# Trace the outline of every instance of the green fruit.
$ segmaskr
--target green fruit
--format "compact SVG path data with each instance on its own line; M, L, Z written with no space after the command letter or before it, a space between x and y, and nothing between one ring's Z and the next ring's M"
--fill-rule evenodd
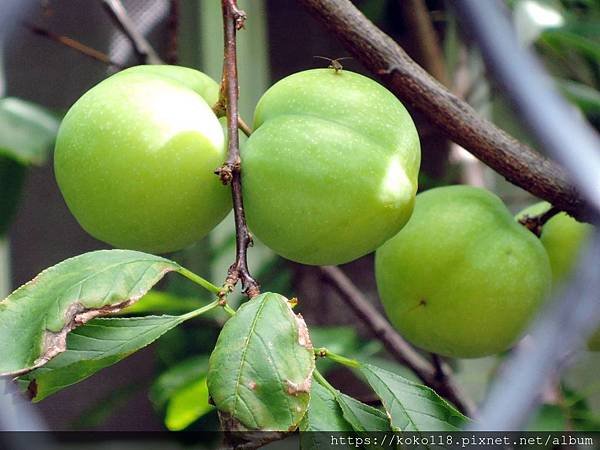
M231 208L229 191L212 172L225 160L225 137L221 126L211 107L217 100L219 87L212 79L195 70L173 66L138 66L113 75L88 91L69 110L60 127L55 150L55 176L68 207L84 229L98 239L117 247L160 253L179 250L202 238L220 222Z
M542 229L542 233L540 239L548 254L552 269L554 282L557 283L564 281L571 272L576 261L581 248L587 240L592 230L592 225L581 223L564 213L559 213L546 222ZM537 216L542 214L549 210L551 206L548 202L540 202L520 212L516 217L519 218L526 216Z
M254 121L255 129L242 151L243 191L249 227L256 236L278 254L298 262L317 265L346 263L371 252L401 229L410 217L413 207L420 161L419 139L413 122L403 105L385 88L368 78L345 70L318 69L297 73L278 82L263 95L256 109Z
M592 231L592 225L578 222L565 213L561 212L546 222L542 229L540 239L548 254L552 270L554 284L558 285L566 280L574 268L576 262L581 249L585 246ZM528 216L537 216L544 213L550 209L551 205L546 202L540 202L529 207L518 214L517 218ZM588 349L595 351L600 351L600 328L588 342Z
M551 270L547 254L536 236L516 222L498 197L485 190L467 186L451 186L429 190L417 196L415 210L412 217L403 230L376 251L376 276L378 289L388 317L401 334L414 344L426 350L446 356L468 358L485 356L506 350L517 340L549 291L551 280Z

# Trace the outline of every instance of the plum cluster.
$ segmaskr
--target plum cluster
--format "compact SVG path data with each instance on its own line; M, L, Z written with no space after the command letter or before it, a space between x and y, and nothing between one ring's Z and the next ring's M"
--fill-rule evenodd
M319 265L344 264L376 250L376 281L388 318L403 336L422 349L452 357L477 357L504 351L515 343L555 283L567 274L590 229L561 213L548 222L540 239L516 221L498 197L485 190L467 186L446 186L416 195L420 160L420 145L416 127L404 106L387 89L367 77L346 70L316 69L293 74L276 83L263 96L256 107L253 132L241 149L243 197L249 227L256 237L282 257L304 264ZM93 236L116 247L163 253L179 250L206 236L231 210L230 192L213 173L226 157L226 140L223 125L211 108L218 102L219 86L214 80L195 70L173 66L138 66L113 75L88 91L69 110L62 123L56 143L55 174L66 203L83 228ZM591 346L600 347L600 334ZM550 205L537 205L536 213Z

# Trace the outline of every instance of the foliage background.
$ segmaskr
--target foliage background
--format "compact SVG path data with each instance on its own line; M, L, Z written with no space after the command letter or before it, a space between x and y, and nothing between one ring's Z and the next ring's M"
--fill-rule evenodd
M197 321L169 333L156 344L39 404L52 429L160 430L190 425L195 429L215 427L215 415L190 399L205 395L198 380L218 331L218 315L199 327ZM600 4L593 0L532 1L515 0L511 3L522 38L535 47L566 93L598 129L600 120ZM269 85L291 73L324 64L313 56L345 57L344 49L292 0L239 0L248 15L247 29L239 34L241 113L249 121L255 102ZM71 256L106 246L84 233L65 207L54 180L50 163L29 168L21 195L9 198L20 205L8 235L10 258L0 256L0 274L13 288L34 277L39 271ZM377 362L409 377L409 373L387 358L379 343L372 341L338 297L311 268L285 262L259 244L249 251L251 269L265 289L300 298L300 309L310 325L318 325L312 340L337 352ZM22 26L5 38L3 60L6 94L40 104L60 116L83 92L110 73L107 67L28 31ZM451 85L482 113L519 138L528 141L503 96L487 78L477 51L471 48L468 37L462 36L451 9L441 0L427 1L444 50ZM107 53L121 63L136 63L125 38L117 32L98 2L77 2L73 0L30 1L24 19L60 34L67 35ZM576 364L556 386L548 386L545 404L532 428L563 429L568 426L600 428L600 385L595 374L600 368L599 356L582 351ZM504 181L444 139L421 116L414 114L423 143L424 166L421 188L461 181L482 184L498 193L515 212L533 200L527 194ZM222 60L221 16L218 2L209 0L180 0L179 64L199 68L219 80ZM230 217L205 240L172 258L217 283L222 279L234 251L233 223ZM419 46L397 0L366 0L357 3L370 18L394 37L419 61ZM123 2L161 55L168 54L168 0L131 0ZM481 400L501 357L455 362L459 381L474 399ZM372 300L377 303L371 255L343 268ZM331 377L335 386L368 402L369 391L361 382L340 368ZM184 281L165 281L160 286L161 291L196 302L200 291ZM562 14L562 27L544 30L543 14L530 5L549 6ZM346 68L366 73L357 61L344 61ZM176 369L156 381L156 377L175 365ZM24 170L15 165L11 173Z

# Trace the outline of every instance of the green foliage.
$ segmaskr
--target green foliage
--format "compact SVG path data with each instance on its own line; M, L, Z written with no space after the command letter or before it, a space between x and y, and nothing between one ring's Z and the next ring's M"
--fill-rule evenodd
M235 315L227 321L221 332L209 362L208 381L209 392L224 421L235 429L255 429L277 431L295 430L308 407L311 374L314 368L314 355L306 327L302 319L294 314L286 299L278 294L266 293L252 299L240 307Z
M354 430L358 432L373 431L391 431L389 420L385 413L380 410L365 404L345 394L339 394L336 398L339 405L343 412L343 416L351 425Z
M47 152L54 140L58 129L59 123L55 115L35 104L16 98L2 98L0 102L0 156L9 157L24 165L41 165L46 160Z
M0 237L6 232L16 210L26 173L26 167L30 165L42 165L46 159L47 153L55 138L59 123L57 118L51 113L35 104L16 98L2 98L0 104Z
M412 382L386 370L370 365L362 365L360 369L367 379L370 385L380 398L390 420L392 428L397 431L457 431L467 424L468 419L428 387Z
M172 328L197 315L197 311L180 316L151 316L131 318L104 318L96 319L70 333L67 339L67 349L62 353L43 366L22 377L21 381L26 383L33 400L40 401L58 391L85 379L102 369L114 364L150 344Z
M139 252L123 250L102 250L88 253L66 260L42 272L33 280L19 288L0 303L0 340L4 343L0 350L0 373L18 375L41 366L65 350L67 334L73 329L96 317L117 312L139 300L168 272L177 271L205 287L217 289L201 278L191 273L174 262L160 257Z
M160 409L165 409L165 426L171 430L182 430L209 412L213 410L208 400L208 391L206 381L208 365L208 356L203 355L190 358L170 368L159 376L150 389L150 397L155 406Z
M352 427L344 417L342 410L338 404L337 399L340 393L335 393L325 387L317 381L313 379L311 386L309 408L300 425L300 431L353 431ZM305 448L311 448L307 444Z
M209 403L209 397L206 376L202 376L174 393L167 406L166 411L165 424L169 430L175 431L179 431L184 429L201 417L214 409Z
M8 227L16 211L21 190L25 179L26 167L20 163L13 160L0 154L0 237L7 232Z

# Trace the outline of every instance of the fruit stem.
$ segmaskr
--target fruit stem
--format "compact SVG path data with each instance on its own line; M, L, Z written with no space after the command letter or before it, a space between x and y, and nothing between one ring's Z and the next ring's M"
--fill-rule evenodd
M354 368L358 368L361 364L356 360L345 357L337 354L330 351L326 348L322 347L323 348L315 348L314 352L317 357L325 357L333 361L348 367Z
M217 294L221 293L221 288L213 284L207 280L194 273L189 270L182 267L178 272L179 273L193 282L199 285L204 288L210 292Z
M552 207L545 212L541 214L536 216L532 216L526 215L520 219L519 218L519 223L524 226L538 237L541 237L543 227L550 219L562 211L558 208Z
M231 184L233 208L234 212L236 235L236 260L229 268L227 277L219 295L223 300L232 290L239 280L242 284L242 290L248 297L252 298L260 293L258 282L251 276L247 261L247 248L252 245L252 237L247 227L243 204L241 180L241 164L238 127L240 123L238 105L239 85L238 87L236 44L236 32L244 26L246 15L237 5L237 0L222 0L222 9L224 32L224 61L220 95L217 105L225 107L227 118L228 142L228 156L226 162L219 168L215 172L224 184Z
M333 387L317 369L316 368L313 372L313 376L316 381L332 393L333 396L336 397L340 394L338 390Z
M189 319L196 317L205 313L219 306L221 301L217 299L209 304L195 310L189 312L181 316L182 318Z

